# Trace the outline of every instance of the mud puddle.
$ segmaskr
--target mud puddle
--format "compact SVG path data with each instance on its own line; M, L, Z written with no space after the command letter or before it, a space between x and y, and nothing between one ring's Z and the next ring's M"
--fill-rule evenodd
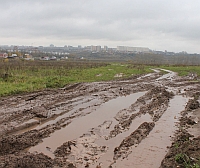
M158 81L165 79L172 80L173 80L176 75L176 73L172 71L164 69L159 69L169 73L165 74L157 79L155 80Z
M161 71L155 69L151 69L153 72L154 70L154 73L150 73L145 75L143 75L137 78L139 80L144 79L149 77L154 76Z
M136 118L135 119L133 123L131 124L129 129L128 130L121 133L116 136L116 137L106 140L104 138L100 138L95 141L96 144L100 146L107 146L108 148L107 152L96 162L101 163L102 163L103 167L108 167L112 164L114 163L113 156L114 158L114 152L115 147L119 145L125 137L129 136L133 131L137 129L139 125L146 121L147 122L152 122L152 120L151 116L147 113L147 114L140 116ZM95 167L99 164L91 165L91 167L97 168Z
M50 137L43 139L43 142L29 149L29 152L33 152L38 151L36 152L41 152L51 157L54 157L53 153L52 153L56 148L64 143L64 142L72 140L77 138L90 129L99 125L105 121L111 119L121 110L128 107L136 101L139 97L143 96L146 92L139 92L127 96L123 96L109 101L96 108L96 110L85 116L75 119L72 123L65 127L60 130L57 131L50 135ZM87 113L89 109L85 109L81 112L86 113Z
M99 103L101 102L97 99L92 98L85 98L78 101L79 102L74 102L66 107L62 108L64 109L58 108L56 108L50 111L49 114L50 115L52 115L52 117L45 119L35 118L37 119L31 119L21 124L22 125L30 124L34 124L33 126L27 127L24 129L22 129L13 133L14 134L20 134L34 129L38 130L43 128L49 125L54 124L60 120L68 117L73 118L73 116L78 116L78 114L76 114L86 108L90 108L94 106L97 106L98 102ZM34 123L37 121L37 122L35 125Z
M147 138L143 140L140 144L132 149L131 153L128 157L124 159L119 160L112 166L117 168L120 167L127 167L142 168L146 168L159 167L161 163L162 159L163 159L167 152L167 147L170 146L172 138L171 135L173 135L175 130L177 129L176 124L180 115L180 112L184 110L186 103L189 99L178 95L173 98L170 102L169 106L167 110L156 124L154 128L147 137Z
M189 98L194 97L200 102L199 96L200 84L189 81L189 77L179 77L174 73L170 71L161 77L159 68L155 73L145 75L140 78L135 77L129 79L106 82L84 83L70 90L50 90L19 96L15 96L4 98L4 102L0 108L0 149L0 167L13 168L19 165L18 161L26 167L31 167L26 164L31 163L34 157L40 168L47 162L51 162L48 168L65 167L75 167L79 168L88 167L112 167L131 167L138 168L159 167L164 155L166 159L161 165L169 165L170 162L174 167L174 157L182 151L177 151L176 143L170 148L176 150L171 156L171 150L166 146L170 146L172 137L175 143L174 136L186 129L195 136L193 146L189 152L194 149L199 149L194 146L199 144L199 139L195 139L199 135L200 121L199 110L194 108L191 101L181 114L180 122L176 122L179 120L179 113L184 109L185 103ZM192 125L187 125L191 116L192 121L196 122ZM39 117L37 109L42 111ZM13 135L12 133L18 131L19 134ZM178 131L176 124L180 126ZM177 146L182 149L183 145ZM42 155L36 153L42 152ZM33 110L34 106L38 107ZM173 134L175 130L177 134ZM27 154L27 150L31 152ZM168 155L165 155L168 150ZM187 148L186 145L183 149ZM124 95L130 95L125 97ZM190 156L190 153L186 155Z
M86 108L89 108L93 106L98 104L100 102L96 99L92 99L94 100L87 99L87 100L74 104L72 104L66 112L65 110L63 114L58 116L58 117L50 119L50 121L42 123L35 128L36 129L40 129L47 126L47 125L54 124L58 121L62 119L63 118L70 117L74 115L80 111L81 111Z

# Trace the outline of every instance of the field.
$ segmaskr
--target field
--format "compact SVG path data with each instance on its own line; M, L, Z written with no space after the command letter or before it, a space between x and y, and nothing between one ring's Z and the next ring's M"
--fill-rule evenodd
M179 76L185 76L193 74L197 76L196 77L200 76L200 66L162 66L162 68L171 70L172 71L177 72Z
M19 61L0 62L0 150L0 168L14 168L16 167L25 168L29 167L34 168L47 167L45 168L73 167L82 168L86 167L97 168L124 168L128 167L141 168L166 168L170 167L175 168L179 167L184 168L199 168L200 164L200 107L199 103L200 89L200 67L196 66L158 66L136 65L129 62L125 63L77 62L59 61L55 62L47 61Z
M148 66L125 64L109 64L105 63L83 62L72 62L60 61L56 62L34 61L24 61L18 60L20 61L0 62L0 77L1 75L0 82L1 86L0 91L0 96L10 95L24 92L28 92L35 91L47 88L54 88L63 87L68 84L83 82L106 81L116 79L115 75L121 73L121 77L122 76L127 78L133 75L145 74L151 72Z

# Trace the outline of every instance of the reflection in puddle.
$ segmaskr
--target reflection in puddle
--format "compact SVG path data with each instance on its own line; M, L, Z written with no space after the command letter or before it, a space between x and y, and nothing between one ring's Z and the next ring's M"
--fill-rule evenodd
M105 121L111 119L121 110L128 107L136 101L139 97L143 96L146 92L137 92L139 93L132 94L128 96L123 96L109 101L105 103L96 109L97 110L85 116L76 119L70 124L64 128L53 133L50 137L43 139L43 142L34 147L30 148L29 152L35 152L33 151L41 152L52 157L54 157L54 156L50 150L47 150L46 147L50 148L52 152L56 150L55 149L63 144L63 143L77 138L90 129L95 127L101 124ZM85 109L81 112L87 113L88 109Z

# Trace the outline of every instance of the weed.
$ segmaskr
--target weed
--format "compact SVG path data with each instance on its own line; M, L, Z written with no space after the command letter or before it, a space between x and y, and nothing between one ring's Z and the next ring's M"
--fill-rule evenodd
M180 153L176 155L175 156L175 161L180 164L184 163L185 161L185 156L184 158L185 155L181 153Z
M180 154L175 155L175 160L178 164L182 164L185 168L200 168L200 163L199 165L200 160L198 163L193 163L193 162L190 157L187 156L187 155L183 153L178 153Z
M179 148L179 144L178 143L174 143L176 144L174 145L177 150Z

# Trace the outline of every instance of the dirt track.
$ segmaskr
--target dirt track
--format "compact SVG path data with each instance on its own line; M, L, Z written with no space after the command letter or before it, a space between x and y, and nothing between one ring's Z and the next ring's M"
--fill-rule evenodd
M179 78L175 73L168 71L168 74L161 76L157 69L154 73L139 77L135 76L126 80L118 80L109 82L87 83L79 83L54 90L55 89L27 94L0 98L0 167L12 168L17 167L25 168L29 167L36 168L47 167L51 168L66 167L91 167L96 168L105 167L129 167L140 168L175 167L180 166L184 167L184 163L180 161L175 162L174 156L186 150L188 156L196 160L200 158L199 154L200 150L199 138L200 118L199 106L200 84L190 77ZM181 142L177 151L173 145L177 145L177 142ZM185 137L193 143L187 142L182 138ZM186 146L190 146L190 148L185 149ZM174 142L171 147L172 139ZM175 138L171 138L176 134ZM185 131L188 130L190 134Z

